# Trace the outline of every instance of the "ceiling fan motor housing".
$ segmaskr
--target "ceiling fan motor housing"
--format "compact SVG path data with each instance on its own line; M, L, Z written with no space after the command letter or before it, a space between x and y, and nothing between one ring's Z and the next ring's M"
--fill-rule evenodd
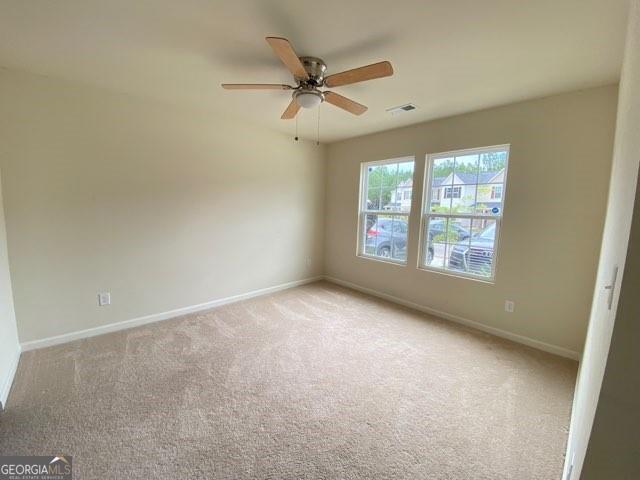
M299 57L302 64L309 77L308 80L302 78L296 77L296 80L302 85L306 85L314 87L322 86L324 82L324 78L327 67L325 62L321 59L316 57Z

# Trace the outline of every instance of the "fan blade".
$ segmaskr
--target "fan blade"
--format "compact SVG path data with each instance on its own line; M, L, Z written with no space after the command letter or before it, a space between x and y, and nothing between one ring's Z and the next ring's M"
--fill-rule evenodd
M381 62L331 75L325 78L324 83L326 86L331 88L355 83L389 76L393 75L393 68L390 62L386 61Z
M293 88L292 86L281 84L221 84L222 88L232 90L289 90Z
M326 101L355 115L360 115L367 111L367 107L334 92L326 91L328 92L324 92L325 98Z
M294 119L301 107L300 106L297 102L295 98L293 98L288 106L281 116L281 119Z
M266 37L266 40L270 45L276 54L295 77L305 80L310 79L303 65L287 39L278 37Z

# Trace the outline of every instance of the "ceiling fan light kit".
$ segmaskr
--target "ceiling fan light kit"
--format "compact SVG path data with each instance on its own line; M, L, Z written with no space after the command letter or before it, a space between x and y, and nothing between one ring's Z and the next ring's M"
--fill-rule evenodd
M323 93L317 90L296 90L293 94L294 98L300 107L308 109L316 107L324 101L325 97Z
M323 60L316 57L298 57L287 39L278 37L265 37L276 54L292 74L297 86L293 86L281 84L222 84L223 88L233 90L293 90L291 102L282 114L281 119L291 119L295 118L300 108L310 109L318 106L324 101L355 115L361 115L366 112L367 107L334 92L320 90L321 86L331 88L389 76L393 75L393 69L389 61L385 61L335 74L326 76L327 66Z

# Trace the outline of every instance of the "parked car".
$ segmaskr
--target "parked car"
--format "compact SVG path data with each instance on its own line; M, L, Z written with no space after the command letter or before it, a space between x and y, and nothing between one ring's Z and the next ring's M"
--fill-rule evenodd
M428 243L427 260L428 265L433 260L434 254L433 242L434 242L434 237L445 234L445 220L437 218L430 221L428 229L429 235ZM457 234L457 241L462 241L469 238L470 234L468 230L456 223L449 223L449 231ZM443 237L442 242L446 241ZM438 241L437 237L435 241Z
M406 258L406 247L408 228L407 223L403 220L396 219L394 222L391 218L378 218L376 222L369 227L366 233L365 251L370 254L391 259L393 249L394 259L400 259Z
M449 268L477 274L485 274L490 273L492 267L496 224L492 223L480 232L472 236L469 245L454 245L451 250L449 261Z
M395 259L406 259L406 250L408 227L407 223L403 220L398 220L392 221L392 218L378 218L373 224L369 225L366 234L365 250L367 253L386 258L391 258L392 252ZM428 253L428 262L432 261L434 254L434 250L432 244L433 240L436 235L443 234L445 229L445 222L441 218L430 221L429 230ZM469 238L470 234L468 230L457 224L452 223L449 228L457 234L459 240L464 240Z

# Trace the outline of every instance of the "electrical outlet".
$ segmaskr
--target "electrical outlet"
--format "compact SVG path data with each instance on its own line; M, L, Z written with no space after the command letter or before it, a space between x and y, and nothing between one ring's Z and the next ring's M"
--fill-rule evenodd
M515 312L514 311L515 305L514 301L508 300L507 301L506 299L504 308L506 312L511 313Z
M101 306L105 306L110 305L111 301L110 296L110 292L102 292L98 294L98 305Z
M312 265L312 261L311 257L307 257L306 260L306 265L309 269Z

